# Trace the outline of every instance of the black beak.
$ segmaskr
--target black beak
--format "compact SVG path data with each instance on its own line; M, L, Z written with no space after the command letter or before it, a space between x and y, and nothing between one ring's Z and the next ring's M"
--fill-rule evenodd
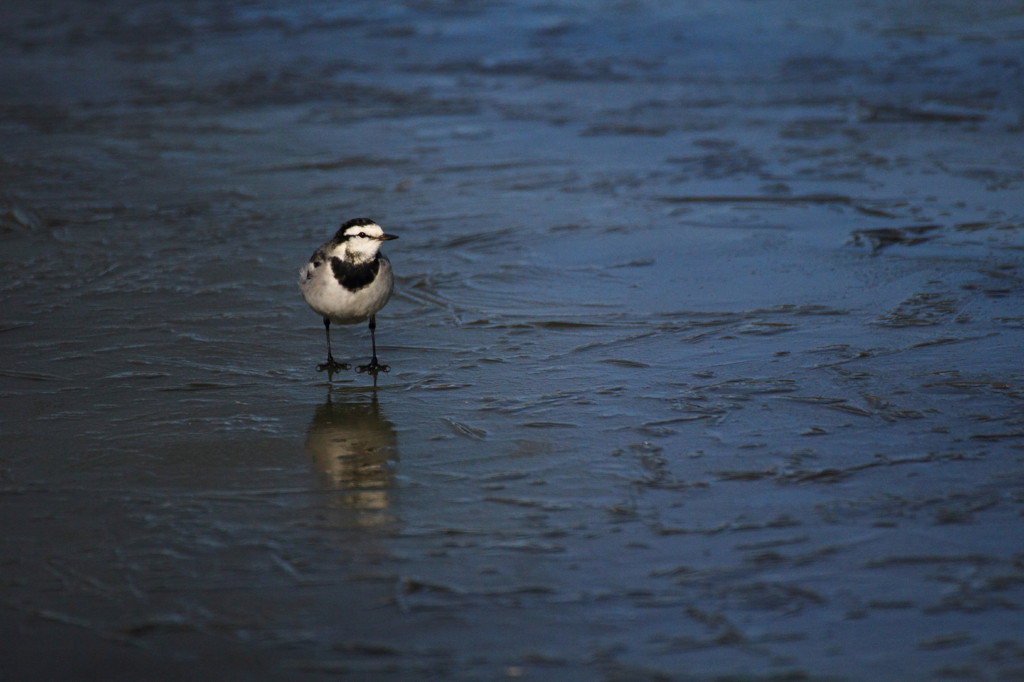
M382 241L393 240L398 238L398 235L383 234L377 238L378 240Z

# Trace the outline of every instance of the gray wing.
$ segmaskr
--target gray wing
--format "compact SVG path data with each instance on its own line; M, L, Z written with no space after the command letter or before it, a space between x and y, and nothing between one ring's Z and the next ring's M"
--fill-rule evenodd
M298 282L300 287L304 287L314 276L318 269L324 266L327 262L328 252L325 244L319 247L310 258L308 262L301 267L299 271L299 278Z

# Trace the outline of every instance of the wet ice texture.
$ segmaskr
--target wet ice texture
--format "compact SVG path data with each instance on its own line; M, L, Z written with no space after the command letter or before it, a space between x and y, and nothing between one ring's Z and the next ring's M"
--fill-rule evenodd
M686 678L1014 679L1024 670L1021 446L1024 255L1021 12L1016 3L926 6L916 3L487 3L16 3L0 27L1 331L2 674L28 678L113 670L291 679L346 673L354 679L677 679ZM330 388L316 372L323 331L293 286L293 271L345 218L368 214L403 236L387 251L399 275L396 296L378 319L378 341L393 371L378 380L340 373ZM338 360L363 361L365 328L337 332Z

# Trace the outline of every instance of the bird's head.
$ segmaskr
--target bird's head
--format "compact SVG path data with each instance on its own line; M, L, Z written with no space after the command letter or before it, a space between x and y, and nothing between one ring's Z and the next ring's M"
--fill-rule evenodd
M372 220L361 218L357 218L346 222L341 225L334 238L336 252L340 250L346 259L356 262L365 262L373 259L384 241L396 239L396 235L385 234L382 228Z

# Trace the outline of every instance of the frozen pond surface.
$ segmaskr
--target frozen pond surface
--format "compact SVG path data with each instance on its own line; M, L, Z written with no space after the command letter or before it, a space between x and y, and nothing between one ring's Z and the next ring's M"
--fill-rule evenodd
M805 2L304 2L14 2L1 11L0 294L0 679L702 680L707 679L1010 680L1024 677L1024 14L1019 3ZM324 354L322 326L297 293L296 270L343 219L368 216L402 238L385 246L398 275L396 298L378 317L378 344L390 374L316 373ZM370 351L366 328L335 328L335 356L359 364Z

